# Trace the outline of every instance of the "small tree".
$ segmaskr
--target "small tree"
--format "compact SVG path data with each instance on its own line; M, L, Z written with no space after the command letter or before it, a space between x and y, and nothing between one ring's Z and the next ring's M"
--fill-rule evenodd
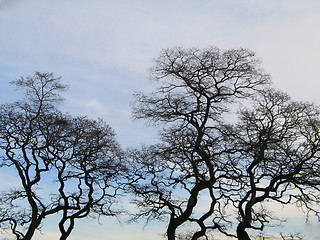
M61 235L60 239L67 239L74 227L75 219L87 217L91 214L106 215L113 215L117 212L112 208L118 188L117 179L122 168L120 164L121 151L111 128L101 120L91 120L85 117L73 117L57 110L56 105L62 100L58 92L65 90L67 86L60 84L60 78L56 78L53 74L36 72L33 76L13 81L16 86L26 89L26 99L10 104L4 104L0 106L0 135L1 167L17 174L21 187L5 191L1 194L0 209L1 213L0 222L0 229L9 229L16 238L26 240L32 239L35 231L40 228L46 217L58 213L60 217L58 225Z
M241 189L236 189L239 199L233 198L234 202L238 209L240 222L237 228L237 235L239 240L250 240L245 229L254 229L263 230L266 224L275 218L265 206L266 202L285 204L294 204L298 207L304 209L308 218L310 213L314 213L319 217L319 211L316 206L320 204L320 153L320 127L319 108L311 104L300 102L292 101L288 95L282 92L270 89L257 94L254 100L254 105L252 109L242 109L239 114L239 123L232 126L228 126L223 134L227 137L227 141L234 151L229 156L238 172L237 181L244 183Z

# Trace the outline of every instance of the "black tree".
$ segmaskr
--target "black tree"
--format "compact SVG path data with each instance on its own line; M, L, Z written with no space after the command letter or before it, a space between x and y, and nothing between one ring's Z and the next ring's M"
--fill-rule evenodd
M238 187L239 182L234 180L234 175L238 174L230 164L230 160L223 158L230 150L223 144L225 136L221 134L220 127L232 105L236 100L248 98L257 91L269 83L269 76L259 68L259 61L252 52L246 49L235 49L224 51L214 48L210 48L202 50L176 48L164 50L156 61L152 72L154 79L158 85L156 92L149 95L137 94L136 101L133 106L133 114L136 119L147 119L150 123L165 125L160 132L161 143L138 150L132 152L132 163L134 175L131 186L133 191L137 196L136 202L142 209L138 216L161 219L165 216L169 217L167 236L169 240L176 239L178 228L187 222L194 223L198 227L189 239L197 239L206 235L207 231L216 229L225 234L230 235L226 231L226 227L230 222L225 213L225 208L233 197L233 192L228 192L229 188ZM202 203L199 203L200 196L205 196L207 200L207 207L202 214L195 214ZM228 184L227 189L221 186Z
M113 207L118 187L117 181L122 168L120 164L121 150L115 139L115 135L112 129L102 120L91 120L86 117L73 117L57 110L56 105L62 100L59 93L67 88L60 83L60 78L56 78L53 74L36 72L33 76L11 82L18 87L26 90L26 98L21 101L10 104L4 104L0 106L0 153L1 167L18 176L21 186L1 193L0 200L0 229L9 230L18 239L28 240L32 238L36 230L40 228L46 217L57 213L60 218L58 225L61 235L60 239L67 239L74 227L76 219L88 217L92 214L105 215L113 215L118 212Z
M232 150L232 154L228 154L228 158L232 160L233 165L237 170L237 179L241 188L231 190L241 198L233 198L234 204L238 208L240 222L237 228L237 235L239 240L249 240L250 238L245 230L250 229L264 230L265 225L277 218L266 208L265 203L294 204L306 212L307 219L311 213L320 216L316 206L320 204L320 153L320 121L319 108L311 104L291 100L289 96L282 92L269 89L257 94L254 100L252 109L242 109L239 113L239 122L232 126L227 126L224 134Z
M149 123L164 126L159 130L160 143L131 151L131 189L136 195L134 201L140 209L135 217L147 217L148 221L152 219L168 220L167 233L168 240L178 239L180 229L184 232L184 225L188 224L189 232L183 239L198 239L212 233L219 232L227 236L245 240L250 239L246 229L264 230L266 225L279 218L271 213L265 203L295 204L307 211L307 218L312 212L319 216L316 206L320 201L319 182L319 149L320 132L319 109L311 104L293 101L285 93L271 89L269 78L259 67L259 62L251 51L244 49L220 50L214 47L202 50L176 48L163 51L160 57L156 59L152 74L158 89L149 95L137 94L133 109L134 119L146 119ZM298 235L290 234L281 236L290 239ZM242 108L243 103L252 107ZM232 228L236 224L236 231Z

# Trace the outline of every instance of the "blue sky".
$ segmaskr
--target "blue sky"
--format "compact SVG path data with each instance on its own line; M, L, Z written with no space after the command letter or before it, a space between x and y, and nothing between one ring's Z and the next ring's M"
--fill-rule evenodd
M266 72L271 74L275 86L287 92L297 100L306 100L320 104L319 94L320 80L320 14L320 0L198 0L113 0L57 0L53 1L33 0L0 0L0 103L7 102L18 96L7 83L21 76L31 75L36 71L54 72L58 76L62 76L63 81L71 87L65 95L66 100L62 108L70 113L104 118L117 132L120 143L127 146L150 142L154 140L154 129L144 128L142 123L133 123L130 118L130 109L129 104L135 91L148 91L153 88L148 79L149 75L148 70L152 65L152 59L158 56L162 48L168 48L177 46L202 48L210 45L225 48L246 47L256 52L261 59ZM93 239L125 239L134 240L161 239L158 234L164 231L164 227L153 224L144 231L140 225L123 226L118 233L109 234L119 228L116 220L102 219L103 225L98 225L94 222L80 223L70 240ZM36 239L54 239L49 233L54 227L44 228L44 235ZM308 239L318 239L315 231L303 226L303 230L314 233ZM87 233L95 233L88 237Z

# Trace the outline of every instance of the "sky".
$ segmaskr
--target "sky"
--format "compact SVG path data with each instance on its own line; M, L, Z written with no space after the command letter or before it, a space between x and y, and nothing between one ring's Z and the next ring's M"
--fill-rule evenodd
M254 51L261 60L265 71L271 75L275 87L289 93L294 99L313 102L319 105L320 69L320 1L316 0L140 0L93 0L89 1L79 0L0 0L0 103L11 101L20 95L7 83L22 76L33 75L34 71L52 72L57 76L62 76L62 81L70 86L68 92L64 94L65 101L61 109L75 115L87 115L93 118L102 117L116 132L120 143L124 146L146 144L155 141L155 131L151 128L147 128L140 122L133 122L130 116L130 103L133 99L133 93L138 91L147 92L152 90L148 69L153 65L153 59L159 56L161 49L179 46L203 48L213 46L225 49L244 47ZM136 240L161 239L161 235L165 230L163 225L154 222L143 230L143 225L119 225L115 219L101 219L102 226L95 221L81 221L69 240L98 239L117 240L121 239ZM308 240L320 239L319 226L308 226L293 221L292 226L297 226L308 235ZM57 239L54 226L48 223L43 230L43 235L37 236L36 240L45 239ZM8 176L0 172L1 179Z

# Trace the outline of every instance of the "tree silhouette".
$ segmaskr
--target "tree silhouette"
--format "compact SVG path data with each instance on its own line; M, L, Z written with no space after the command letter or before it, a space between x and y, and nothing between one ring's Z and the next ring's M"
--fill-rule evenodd
M312 212L319 216L319 212L315 206L320 203L319 186L320 175L319 171L320 163L319 159L320 139L320 129L319 108L311 104L291 100L289 96L282 92L269 89L262 92L255 97L253 109L242 109L239 114L239 122L232 126L228 126L224 132L230 145L234 149L233 153L228 155L238 172L237 180L242 189L236 189L240 198L233 202L238 207L240 223L237 228L238 239L250 239L245 232L247 228L263 230L265 225L275 218L263 203L270 202L284 204L294 204L298 207L304 209L308 217Z
M9 229L17 239L31 240L36 230L40 228L46 217L58 213L60 218L58 224L61 235L60 240L67 239L74 227L76 219L87 217L91 214L104 215L114 215L118 212L112 208L118 188L117 180L122 168L120 163L121 155L121 149L116 141L114 132L103 120L92 120L85 117L73 117L57 110L56 105L63 100L58 93L65 90L66 86L60 83L60 78L56 78L52 73L42 73L36 72L33 76L16 80L11 83L26 90L25 99L11 104L4 104L0 106L0 149L1 167L17 175L21 186L17 188L12 188L1 193L0 210L0 228L5 230Z
M156 90L150 94L138 93L132 106L134 119L146 119L149 124L158 125L160 143L134 149L130 151L131 190L136 196L133 200L140 209L135 218L146 217L148 221L155 219L163 221L168 219L167 234L168 240L177 239L184 231L183 226L188 226L188 236L181 238L193 240L208 236L210 232L219 232L227 236L244 240L251 239L245 229L264 230L265 225L277 219L268 210L265 203L270 201L282 204L297 204L308 211L318 214L315 207L319 199L318 179L319 175L319 146L319 109L311 104L293 101L284 93L271 89L269 77L260 67L260 62L251 51L244 49L221 50L217 48L197 49L172 48L164 50L151 70ZM240 105L248 105L247 110ZM232 229L235 224L237 229Z
M215 48L201 50L197 49L189 49L176 48L164 50L156 61L152 73L157 85L157 91L149 95L137 94L135 103L132 108L135 119L147 119L151 123L165 125L160 132L161 143L143 149L132 154L132 166L136 167L133 171L136 177L132 184L132 188L139 198L135 201L143 210L139 215L162 219L165 215L169 216L167 235L170 240L175 239L177 228L187 222L195 223L199 229L192 235L193 240L205 235L208 229L217 229L226 234L223 224L227 220L223 210L231 197L227 192L219 188L222 182L233 176L227 167L228 163L219 157L226 151L222 143L224 136L220 134L219 127L224 115L228 110L229 104L239 99L244 99L249 97L257 90L269 83L269 76L259 68L259 62L252 52L246 49L234 49L225 51ZM193 214L199 206L200 195L205 195L209 203L204 213L197 217ZM208 226L207 222L212 216L214 217ZM233 183L227 180L232 188Z

